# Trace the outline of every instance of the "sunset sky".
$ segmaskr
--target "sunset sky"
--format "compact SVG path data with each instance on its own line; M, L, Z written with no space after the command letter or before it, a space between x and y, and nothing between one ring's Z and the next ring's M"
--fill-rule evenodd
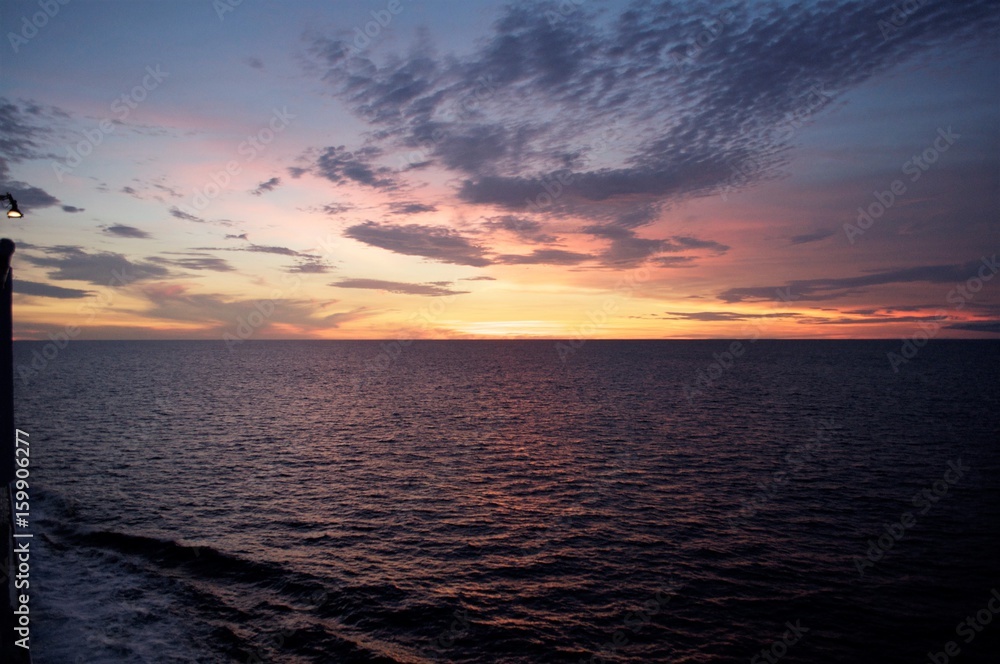
M172 2L35 0L4 2L0 8L0 193L13 193L26 217L4 221L3 235L15 240L15 336L28 340L66 332L87 339L221 338L246 332L255 338L580 337L586 338L825 337L996 337L1000 330L1000 279L994 278L1000 237L1000 5L997 1L711 3L707 2L454 2L422 0L318 1L193 0Z

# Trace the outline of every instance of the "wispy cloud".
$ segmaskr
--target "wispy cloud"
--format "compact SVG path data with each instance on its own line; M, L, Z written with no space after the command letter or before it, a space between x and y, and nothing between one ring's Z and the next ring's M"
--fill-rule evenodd
M302 255L297 258L297 263L291 266L286 266L285 270L290 273L315 274L324 274L329 272L333 269L331 265L321 258L306 255Z
M502 215L488 218L482 222L483 228L490 232L503 231L510 233L522 241L530 243L545 244L556 242L558 238L543 231L541 222L521 216L509 215Z
M13 289L15 293L25 295L55 298L60 299L78 299L86 297L92 294L92 291L61 287L48 284L20 279L13 280Z
M444 286L447 282L418 284L375 279L353 278L331 283L330 285L341 288L347 288L380 290L392 293L429 296L435 297L468 293L468 291L453 290Z
M264 193L272 191L280 185L281 181L279 177L273 177L263 182L262 182L250 192L252 195L259 196Z
M234 251L243 251L255 253L265 253L289 256L297 256L301 255L300 252L294 250L286 247L250 244L249 246L238 248L228 249Z
M482 267L490 264L482 247L474 244L468 239L453 229L441 226L429 226L416 224L398 225L369 221L346 228L343 234L349 238L396 253L423 257L447 263Z
M787 292L793 300L812 301L834 300L862 292L869 287L890 284L923 282L934 283L957 283L974 276L981 265L982 261L974 261L963 264L920 266L878 272L862 276L852 277L797 280L790 281L781 286L759 286L730 288L719 294L719 299L727 302L760 301L774 300L779 292Z
M72 246L55 246L40 249L45 255L39 256L32 253L24 253L23 259L34 265L49 269L47 276L54 280L74 280L87 282L96 285L106 285L113 282L126 283L166 277L170 273L167 268L154 262L131 260L120 253L106 252L89 253L80 247Z
M182 220L200 223L204 223L205 220L182 210L175 206L171 206L168 211L171 216Z
M338 37L313 38L310 45L314 61L331 90L375 129L365 155L418 149L439 167L465 176L456 192L464 201L524 210L543 191L553 196L559 206L627 200L652 202L712 193L733 185L734 168L752 162L753 169L739 169L738 187L769 178L784 164L789 118L820 112L837 96L919 52L966 38L995 34L1000 18L993 2L938 3L921 8L891 40L883 39L878 23L884 12L880 7L855 2L789 3L778 6L731 6L725 30L693 58L688 52L691 43L720 8L704 3L637 0L608 21L583 7L555 22L545 16L557 3L514 3L506 6L487 39L467 56L439 55L427 40L416 43L407 56L378 63L365 54L351 53L349 43ZM335 182L351 178L344 172L357 156L341 148L327 148L329 165L319 169ZM594 139L617 119L630 129L609 145ZM358 182L378 179L364 159ZM560 168L566 175L556 186L549 176Z
M153 236L147 232L135 227L121 224L109 226L102 228L104 233L118 237L140 239L149 239Z
M215 330L217 338L240 318L257 309L258 299L240 299L212 293L192 293L187 285L175 283L155 283L143 287L140 292L152 305L145 315L155 319L205 323ZM371 314L362 308L326 313L336 301L320 302L290 298L278 298L270 300L274 307L273 313L264 322L259 331L265 336L270 333L287 334L287 326L291 326L303 333L335 328L345 323L363 318Z
M496 262L503 264L538 264L561 265L576 265L594 258L594 255L558 249L536 249L529 254L523 255L507 254L496 256Z
M309 168L289 168L290 174L296 178L307 172L312 172L336 184L354 183L381 190L396 188L396 183L392 176L392 169L386 166L377 166L374 162L382 153L381 149L370 146L352 152L341 146L323 148L315 157ZM303 158L311 159L308 155Z
M789 238L789 244L794 245L816 242L830 237L834 235L837 231L826 229L828 230L820 230L810 233L796 235Z
M29 100L12 100L0 96L0 179L3 183L3 193L10 191L25 209L39 209L60 204L60 200L41 188L11 178L10 167L24 161L43 158L50 155L48 145L53 139L54 127L69 116L66 112L56 107L43 105ZM63 209L68 212L83 211L68 204Z
M982 332L1000 334L1000 320L993 320L989 321L974 321L954 324L946 326L950 329L964 330L978 332Z
M393 202L389 203L389 207L392 213L398 215L411 215L437 211L437 207L433 205L412 201L407 202Z
M147 258L150 261L164 265L168 265L190 270L205 270L217 272L226 272L233 271L235 268L224 259L213 256L203 253L186 253L176 257L155 256Z

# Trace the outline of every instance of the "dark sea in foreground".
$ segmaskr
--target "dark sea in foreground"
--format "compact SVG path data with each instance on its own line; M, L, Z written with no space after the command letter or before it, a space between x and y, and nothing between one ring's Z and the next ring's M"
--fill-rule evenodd
M1000 662L1000 411L1000 342L932 341L894 373L885 354L900 351L900 341L761 341L745 345L739 358L722 357L731 341L587 342L563 362L552 341L440 341L385 349L380 342L247 342L232 352L221 342L73 342L26 382L16 377L16 420L31 442L32 650L35 664L134 662L946 662ZM28 365L45 343L17 342L14 364Z

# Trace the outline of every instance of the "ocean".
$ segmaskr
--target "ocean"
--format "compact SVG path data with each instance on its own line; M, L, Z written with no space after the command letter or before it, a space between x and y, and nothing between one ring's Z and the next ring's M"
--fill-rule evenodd
M901 341L699 341L586 341L563 353L554 341L493 341L259 341L228 348L222 341L72 342L61 350L36 341L15 343L15 366L42 368L15 375L16 423L31 438L32 652L34 664L437 662L997 662L1000 630L1000 342L933 340L893 367L887 353L900 353Z

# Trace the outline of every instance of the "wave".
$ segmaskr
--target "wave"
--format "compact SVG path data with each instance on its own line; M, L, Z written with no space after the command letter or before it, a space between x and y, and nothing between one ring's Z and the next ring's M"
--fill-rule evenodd
M420 646L434 637L427 626L445 624L454 619L454 607L414 602L412 594L391 583L332 587L329 579L321 579L274 562L253 561L209 546L189 544L170 539L110 530L77 530L58 537L49 535L45 538L57 550L88 548L109 551L123 557L134 557L151 564L156 571L184 584L183 592L194 597L193 606L214 624L211 639L213 647L236 659L255 653L262 658L278 643L280 652L291 652L310 661L374 662L385 664L428 661ZM414 635L409 648L398 644L400 633ZM245 601L241 606L232 606L233 591ZM297 624L296 629L275 629L280 624ZM380 640L379 635L391 636L394 642ZM245 636L248 626L252 635Z

